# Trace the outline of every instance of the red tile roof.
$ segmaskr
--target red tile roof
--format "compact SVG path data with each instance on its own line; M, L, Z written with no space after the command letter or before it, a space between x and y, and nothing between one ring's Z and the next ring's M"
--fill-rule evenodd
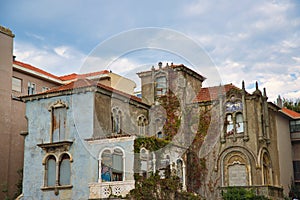
M59 79L59 77L45 71L40 69L28 64L18 61L13 61L13 64L20 66L25 68L36 72L50 77L55 79Z
M74 73L62 76L59 77L60 80L64 81L71 80L80 79L88 77L95 76L103 74L107 74L110 72L107 70L101 70L103 71L94 72L83 74L78 74Z
M283 113L291 117L291 118L298 119L299 118L300 120L300 113L294 111L284 107L280 110L283 112Z
M83 78L100 75L101 74L108 74L109 72L108 70L104 70L96 72L94 72L83 74L78 74L74 73L62 76L57 76L40 69L28 64L18 61L13 61L13 64L20 66L33 71L44 75L58 80L65 81L73 80Z
M235 89L241 90L241 89L232 84L228 84L221 86L217 86L211 87L201 88L194 101L195 102L205 102L215 100L219 97L218 96L219 92L223 93L228 91L234 88Z

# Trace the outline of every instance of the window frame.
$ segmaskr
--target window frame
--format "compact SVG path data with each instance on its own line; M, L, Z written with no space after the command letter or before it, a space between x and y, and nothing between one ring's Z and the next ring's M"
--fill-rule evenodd
M16 92L20 92L21 93L23 89L22 87L23 83L23 79L16 77L13 76L12 79L12 90ZM17 85L15 84L14 84L14 80L17 80L21 82L17 84L19 85L19 91L18 89L14 89L14 85Z
M293 169L294 181L298 183L300 183L300 160L293 160Z
M50 131L50 143L61 142L67 141L68 136L67 135L67 129L66 129L68 121L67 120L67 113L68 105L64 102L61 100L56 101L56 102L49 106L48 111L49 111L51 116ZM62 131L60 125L61 121L59 121L59 126L58 128L54 128L57 126L55 112L59 109L64 109L61 111L63 114L63 120L62 120L64 128L62 134L61 131ZM56 129L60 129L57 132L57 137L56 139L54 134L55 134Z
M72 178L72 176L71 172L73 159L71 155L67 152L63 152L59 154L59 155L51 153L46 155L43 160L44 170L44 184L42 188L40 189L45 190L56 190L60 188L63 189L71 188L73 187L71 183L72 181L71 176ZM61 164L64 159L68 159L69 161L69 168L68 166L69 171L69 175L68 180L69 178L69 183L67 184L62 184L61 181ZM49 185L49 161L51 158L55 158L52 160L55 160L55 172L53 176L55 181L54 185Z
M28 90L28 95L31 95L36 94L37 90L36 92L36 84L32 82L28 81L27 92Z
M114 107L113 109L112 107L111 115L112 131L113 134L122 134L122 121L123 119L122 112L118 107Z
M290 129L290 133L300 132L300 119L296 119L298 120L291 120L289 124Z
M121 181L125 181L125 153L123 149L119 147L114 147L116 148L106 148L101 151L99 155L99 166L98 171L99 173L98 182L110 182ZM116 171L114 168L115 168L114 163L114 155L117 156L121 156L121 166L122 170L121 173ZM103 174L104 173L109 173L109 180L105 180ZM104 159L103 154L107 154L106 157L110 160L106 160L109 162L105 163L103 161ZM104 167L108 167L107 171L103 172Z
M137 119L137 122L139 135L146 135L146 125L148 124L148 120L147 119L144 115L139 115Z
M244 136L245 130L244 120L243 111L243 106L242 101L238 99L239 100L231 101L231 100L226 102L225 105L225 111L224 130L224 134L226 138L235 137L240 137ZM228 128L229 124L233 128L229 131L228 132ZM228 121L228 116L231 116L231 121ZM242 127L242 131L240 131L240 127ZM233 96L231 99L235 99Z
M158 97L163 96L167 94L168 87L168 83L167 76L165 75L160 75L155 77L155 96ZM160 79L165 79L162 81L158 79Z

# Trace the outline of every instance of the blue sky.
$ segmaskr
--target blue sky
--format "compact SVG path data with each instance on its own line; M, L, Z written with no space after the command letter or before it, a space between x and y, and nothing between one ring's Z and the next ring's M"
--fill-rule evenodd
M95 53L106 45L105 52L111 52L122 47L133 47L141 38L153 42L161 41L163 48L143 44L143 48L132 50L120 55L101 55L95 61L97 70L112 68L114 72L134 77L133 72L149 69L160 61L195 65L196 70L207 78L206 85L209 86L217 82L232 83L241 87L241 81L245 80L247 88L251 91L255 81L259 82L261 89L266 86L268 95L273 102L278 95L290 98L300 98L300 1L294 0L266 0L220 1L206 0L176 1L172 0L160 1L115 1L89 0L85 1L71 0L58 1L54 0L33 0L29 1L9 0L0 2L0 24L11 29L15 35L14 46L14 53L18 60L28 63L57 75L80 72ZM213 82L215 75L202 68L198 69L195 62L191 63L187 57L174 53L173 49L186 48L179 39L165 41L170 33L191 40L208 56L218 72L219 79ZM149 34L153 30L146 27L153 27L157 30L167 30L167 34L161 35L159 41L157 38L159 34ZM134 33L117 44L115 39L124 35L129 32ZM137 30L143 30L143 37L139 35ZM190 49L190 53L195 53L194 49ZM199 60L203 60L200 55Z

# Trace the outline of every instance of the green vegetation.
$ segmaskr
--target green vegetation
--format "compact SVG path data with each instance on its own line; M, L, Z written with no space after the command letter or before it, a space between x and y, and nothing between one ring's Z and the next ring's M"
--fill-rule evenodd
M299 112L300 114L300 98L294 100L292 99L283 98L283 106L287 108L296 112Z
M161 179L157 172L156 174L152 175L148 178L144 178L140 176L135 178L137 179L136 180L135 189L131 190L127 198L133 200L164 200L168 199L173 200L171 199L190 200L198 200L202 199L198 196L194 194L186 192L181 190L182 186L180 182L178 177L166 175L168 176L164 179Z
M293 198L300 199L300 187L296 185L293 181L291 181L290 192L289 191L289 196Z
M221 193L224 200L267 200L269 199L264 196L260 195L256 195L254 191L252 190L246 190L245 188L233 187L228 187L225 192L223 190L222 193Z

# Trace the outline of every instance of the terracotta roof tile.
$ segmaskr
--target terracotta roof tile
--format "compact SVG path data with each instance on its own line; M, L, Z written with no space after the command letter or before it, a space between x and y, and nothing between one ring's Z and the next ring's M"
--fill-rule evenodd
M218 98L218 95L220 91L223 92L227 92L232 89L236 89L240 90L241 89L232 84L227 84L222 86L207 87L201 88L194 101L195 102L205 102L215 100Z
M25 68L36 72L50 77L56 79L60 80L59 79L59 77L45 71L41 69L35 67L31 65L18 61L13 61L13 64L20 66Z
M299 118L300 120L300 113L294 111L284 107L280 110L283 112L283 113L291 117L291 118L298 119Z

